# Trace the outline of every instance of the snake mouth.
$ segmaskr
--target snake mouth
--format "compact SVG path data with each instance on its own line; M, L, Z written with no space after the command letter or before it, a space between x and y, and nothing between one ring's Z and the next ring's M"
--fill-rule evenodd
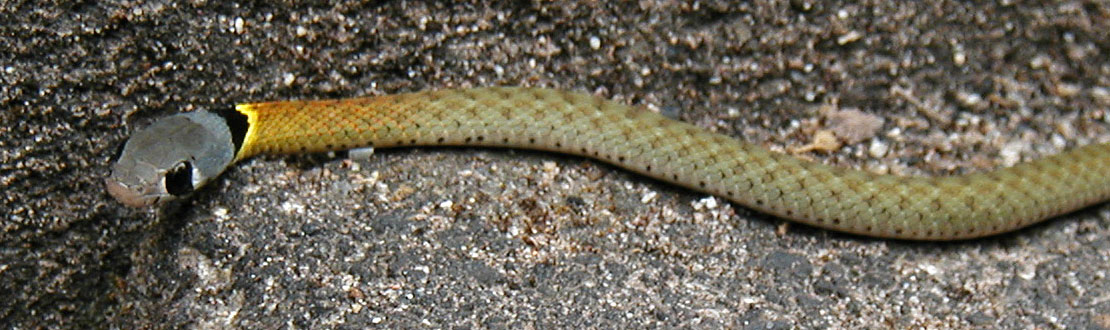
M157 204L172 199L173 195L154 193L156 194L145 193L137 190L112 178L105 178L105 185L107 192L114 198L125 205L134 208L142 208Z

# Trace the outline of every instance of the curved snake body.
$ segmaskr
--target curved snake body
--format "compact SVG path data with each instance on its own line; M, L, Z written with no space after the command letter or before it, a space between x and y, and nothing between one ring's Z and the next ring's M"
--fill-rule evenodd
M908 177L881 175L801 160L637 108L579 93L533 88L481 88L434 91L341 100L268 102L237 105L234 113L197 115L164 125L173 115L132 136L107 180L109 192L126 205L143 206L160 203L194 190L234 162L262 153L285 154L370 147L447 146L479 146L535 149L590 157L657 179L718 196L762 212L832 230L876 237L918 240L966 239L1010 231L1110 198L1110 144L1095 144L996 171L958 176L936 177ZM227 119L219 129L200 122ZM188 183L185 188L172 189L173 181ZM192 156L165 150L192 150ZM221 159L200 164L205 156ZM187 144L201 144L206 147L183 147ZM196 150L206 150L210 155L198 155ZM230 131L198 134L207 130Z

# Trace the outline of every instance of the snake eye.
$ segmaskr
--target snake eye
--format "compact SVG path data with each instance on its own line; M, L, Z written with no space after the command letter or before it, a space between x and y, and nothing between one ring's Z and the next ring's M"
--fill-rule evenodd
M187 161L180 163L168 172L165 176L165 187L167 192L175 196L182 196L190 193L194 191L192 176L193 174L193 168L190 162Z

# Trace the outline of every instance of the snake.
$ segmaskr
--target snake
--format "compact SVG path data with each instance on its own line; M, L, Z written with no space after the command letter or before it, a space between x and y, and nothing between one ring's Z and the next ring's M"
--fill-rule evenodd
M292 154L395 147L436 146L496 147L538 150L588 157L658 180L716 196L761 213L833 231L880 238L936 241L969 239L1009 232L1106 200L1110 192L1110 144L1095 143L1008 167L959 175L915 176L884 174L808 161L667 117L640 106L632 106L588 94L551 89L519 87L490 87L436 90L332 100L292 100L240 104L224 109L192 111L164 117L133 133L116 154L105 184L107 192L124 205L140 208L156 206L188 196L235 163L259 154Z

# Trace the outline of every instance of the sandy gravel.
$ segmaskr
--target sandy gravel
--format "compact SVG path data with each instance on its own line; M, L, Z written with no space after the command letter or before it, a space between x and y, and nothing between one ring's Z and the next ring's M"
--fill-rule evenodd
M1012 234L970 242L928 244L866 239L790 224L702 194L675 188L586 159L526 151L439 148L382 150L366 161L326 155L257 158L239 164L179 208L160 212L129 210L110 199L100 187L111 154L131 130L164 115L248 101L359 96L442 88L505 85L541 86L596 93L812 160L882 172L936 175L980 171L1110 139L1110 9L1106 1L993 1L977 4L947 1L826 1L574 2L429 4L422 2L268 5L198 1L176 3L113 1L51 6L28 2L0 3L0 186L0 322L8 327L217 328L413 328L595 328L668 327L825 328L891 327L980 328L1110 328L1110 207L1100 205ZM815 149L814 144L833 131L852 135L852 143ZM842 115L869 128L844 131Z

